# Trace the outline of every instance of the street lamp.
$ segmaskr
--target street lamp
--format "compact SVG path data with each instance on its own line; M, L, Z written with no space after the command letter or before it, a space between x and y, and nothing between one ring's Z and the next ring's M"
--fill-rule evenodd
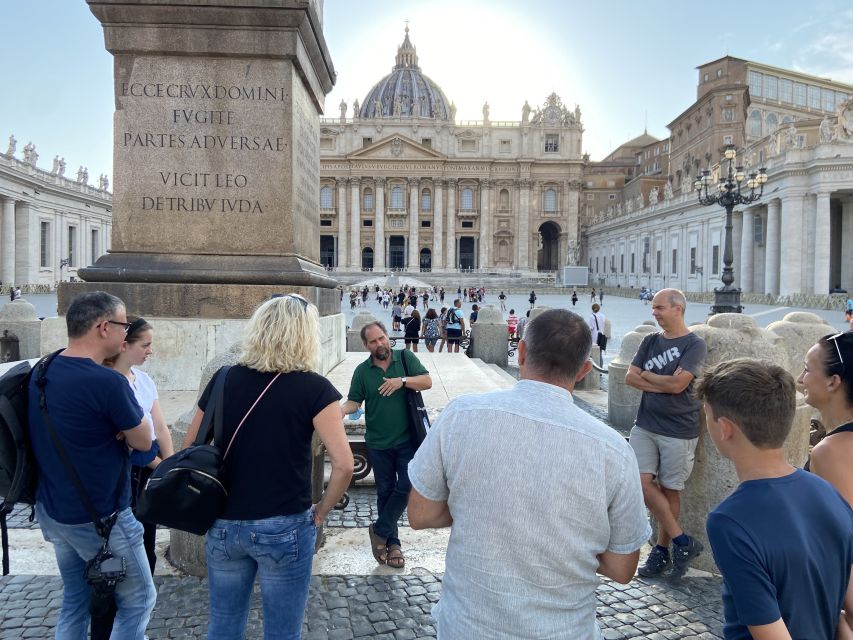
M716 204L726 209L726 227L725 246L723 259L724 263L722 278L723 286L714 289L715 301L710 314L725 313L741 313L740 296L741 290L732 286L734 281L732 265L733 261L732 234L732 214L735 206L754 202L761 198L764 185L767 181L766 169L761 167L757 173L753 172L747 175L742 165L735 165L737 153L734 145L728 145L724 152L724 157L728 162L727 176L722 180L712 184L709 170L704 170L694 183L700 205L708 206ZM749 194L740 190L742 186L749 190Z

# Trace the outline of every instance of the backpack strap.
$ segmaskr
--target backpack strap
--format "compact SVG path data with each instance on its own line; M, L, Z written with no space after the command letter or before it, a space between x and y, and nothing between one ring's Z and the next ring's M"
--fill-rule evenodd
M215 375L214 385L208 399L207 410L204 414L194 445L200 445L209 442L212 434L214 446L219 444L223 438L224 389L227 375L232 366L222 366ZM214 406L211 412L211 402Z

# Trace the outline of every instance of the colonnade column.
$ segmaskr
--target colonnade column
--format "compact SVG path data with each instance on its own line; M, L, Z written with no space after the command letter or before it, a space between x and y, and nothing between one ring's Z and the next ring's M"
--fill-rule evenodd
M853 247L853 198L847 197L841 200L842 221L841 225L842 239L841 244L842 248L841 257L841 286L849 291L853 289L853 251L849 250L849 247Z
M444 181L437 178L434 182L434 200L433 205L434 209L433 222L433 245L432 268L433 271L444 268L443 253L443 195Z
M820 295L828 295L830 287L835 283L830 283L830 254L831 250L830 207L830 193L818 193L816 198L814 253L814 293Z
M457 179L448 179L447 182L448 189L446 227L446 248L447 252L445 265L448 269L455 270L458 266L457 262L456 243L456 199Z
M419 242L418 238L419 230L418 201L420 180L412 177L409 181L409 223L408 246L408 261L407 268L410 270L419 270Z
M375 200L374 207L375 211L374 232L374 271L385 271L386 267L385 260L385 238L384 221L385 199L385 186L386 182L384 178L377 178L375 181Z
M14 285L15 271L15 200L9 198L3 199L2 224L0 230L2 230L2 264L2 275L0 275L2 282L10 285Z
M486 268L490 266L491 225L490 204L490 182L487 178L480 181L480 226L479 253L478 268Z
M351 218L350 239L350 253L351 267L356 270L361 269L360 248L360 180L357 178L350 178L351 192L351 203L350 214Z
M529 218L530 196L531 181L528 179L520 179L520 206L518 214L518 224L516 236L517 248L517 254L516 267L526 271L529 267L528 247L529 237Z
M34 232L35 222L31 204L27 202L20 202L15 215L15 232L13 236L13 242L23 250L15 252L14 284L18 285L35 284L37 280L37 271L33 263L32 239L37 236ZM79 266L79 258L78 259L74 266ZM79 243L77 244L77 252L79 256Z
M338 226L337 247L337 268L343 268L349 266L347 258L346 243L348 229L346 223L346 179L340 178L336 180L337 190L337 207L338 211L337 222Z
M742 229L740 270L741 274L740 283L741 289L745 292L751 292L753 289L753 270L754 240L753 234L754 226L754 212L752 208L744 210L742 214Z
M780 200L772 199L767 204L767 222L765 246L765 268L764 293L770 295L778 295L779 291L780 245Z
M782 202L781 217L781 224L787 231L780 237L780 255L785 255L785 260L780 262L780 274L779 295L791 295L801 291L803 254L805 248L802 243L803 233L803 215L804 205L802 193L786 197Z

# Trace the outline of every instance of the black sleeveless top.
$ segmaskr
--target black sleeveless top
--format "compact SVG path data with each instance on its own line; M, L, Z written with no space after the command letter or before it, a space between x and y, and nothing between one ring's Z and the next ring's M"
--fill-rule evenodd
M824 438L825 439L834 435L838 433L847 432L853 432L853 422L852 422L841 425L827 434ZM810 472L810 455L803 468L805 471Z

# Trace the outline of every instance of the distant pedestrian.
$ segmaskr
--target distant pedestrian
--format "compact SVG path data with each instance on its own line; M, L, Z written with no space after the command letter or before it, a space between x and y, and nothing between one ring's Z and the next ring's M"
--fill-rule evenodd
M599 293L599 304L602 305L603 305L603 301L605 292L603 288Z
M22 298L22 291L20 287L21 286L16 286L14 294L14 300L18 300Z
M391 315L392 319L392 330L396 331L400 331L400 325L402 317L402 308L399 302L395 301L392 307Z
M430 308L426 313L425 317L422 324L421 335L424 339L425 344L429 352L434 352L434 348L436 343L441 336L441 323L435 308Z
M514 309L510 309L509 315L507 319L507 324L508 332L510 337L515 337L516 332L519 321L519 319L516 315Z
M590 302L593 303L596 301L596 290L594 287L591 289L590 298Z
M599 340L599 335L604 336L604 332L606 320L604 313L600 311L600 304L592 304L592 315L586 320L591 332L593 345L598 345L600 349L600 365L603 361L604 352L606 348L606 340ZM602 349L602 341L605 345Z
M439 352L443 352L442 351L446 343L447 337L446 333L447 315L448 309L445 307L441 307L438 318L439 319L440 335ZM449 347L448 350L449 353Z
M502 290L501 292L498 297L499 297L500 303L500 308L502 312L506 311L506 303L505 305L506 296L505 294Z
M536 308L535 307L535 303L537 299L537 297L535 293L536 292L532 290L529 296L530 309Z
M572 303L573 307L577 305L578 299L577 291L575 290L574 289L571 298Z
M418 339L421 332L421 322L420 313L418 310L414 309L408 319L404 321L404 326L405 346L414 352L418 352Z
M530 314L530 310L527 310L525 316L520 319L517 325L516 330L516 337L520 340L523 338L524 332L529 319Z
M469 317L470 326L473 327L477 320L478 317L479 305L475 303L472 307L472 311Z
M458 353L461 338L464 333L465 327L464 313L461 308L462 303L458 298L454 302L454 306L449 309L447 316L446 329L448 352L453 352Z
M445 292L444 288L443 287L440 289L439 296L439 300L441 304L444 304Z

